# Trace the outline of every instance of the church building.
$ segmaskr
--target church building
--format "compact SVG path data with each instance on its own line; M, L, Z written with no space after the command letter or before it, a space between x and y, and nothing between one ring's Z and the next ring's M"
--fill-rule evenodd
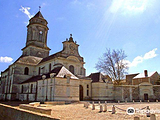
M8 67L5 71L1 72L0 89L0 100L7 100L46 101L69 101L92 100L122 100L120 101L129 100L127 101L143 99L141 100L154 99L160 99L160 85L156 85L156 81L159 77L157 72L148 75L147 71L145 71L146 77L138 73L133 75L126 76L126 81L122 85L118 86L114 85L111 78L107 75L104 75L99 72L95 73L92 73L88 76L86 76L86 70L84 67L85 62L83 57L79 53L78 49L79 45L77 43L73 38L72 34L70 34L70 37L62 42L63 44L63 49L55 54L50 54L50 49L47 45L47 34L49 29L47 25L49 23L45 20L40 11L34 16L30 19L27 28L27 35L26 44L22 51L22 55L12 64Z

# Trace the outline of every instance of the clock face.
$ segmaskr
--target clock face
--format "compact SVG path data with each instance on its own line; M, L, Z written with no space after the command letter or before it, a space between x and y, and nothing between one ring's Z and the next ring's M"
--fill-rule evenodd
M75 48L73 44L70 44L69 49L70 47L70 54L74 54L75 50Z
M72 44L69 46L71 50L75 50L74 44L73 46Z

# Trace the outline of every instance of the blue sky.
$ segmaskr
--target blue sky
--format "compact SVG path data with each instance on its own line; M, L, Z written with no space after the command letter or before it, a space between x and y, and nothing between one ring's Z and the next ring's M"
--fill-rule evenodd
M95 65L98 62L98 58L102 56L106 48L115 49L123 49L127 55L127 59L126 62L128 62L130 67L128 72L131 73L143 72L144 68L151 72L152 71L156 71L160 72L160 6L159 8L160 2L159 0L94 0L36 0L29 1L27 0L4 0L0 0L0 14L1 18L0 21L1 25L0 40L1 41L0 48L0 71L4 70L19 57L22 53L21 49L25 46L27 31L26 27L30 18L38 12L40 5L41 7L41 11L44 17L48 22L49 31L48 32L48 45L51 49L50 54L60 51L62 48L62 42L72 33L74 38L80 46L79 47L79 51L81 56L83 56L86 63L85 66L87 75L92 72L96 72Z

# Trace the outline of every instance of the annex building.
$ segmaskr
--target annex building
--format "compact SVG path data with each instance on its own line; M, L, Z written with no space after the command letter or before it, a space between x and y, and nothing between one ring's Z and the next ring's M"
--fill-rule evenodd
M159 75L156 71L151 73L145 70L144 73L140 74L139 73L126 75L126 79L123 84L118 86L114 85L111 79L108 75L104 75L99 72L95 73L92 73L88 76L86 76L86 70L84 67L85 62L83 57L79 53L78 49L79 45L74 40L71 33L69 39L63 40L63 46L62 50L54 54L49 55L50 49L47 45L48 22L45 20L40 11L34 16L30 19L27 28L27 35L26 44L22 51L22 55L12 64L8 67L5 71L1 72L0 93L0 100L8 100L47 101L69 101L92 100L118 100L122 101L127 100L129 101L134 100L151 100L160 99L160 85L157 85L157 80L159 79Z

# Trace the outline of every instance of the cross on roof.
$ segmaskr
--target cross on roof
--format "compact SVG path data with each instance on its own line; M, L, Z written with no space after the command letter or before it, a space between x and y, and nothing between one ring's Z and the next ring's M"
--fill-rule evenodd
M41 7L40 5L39 7L39 11L40 11Z

